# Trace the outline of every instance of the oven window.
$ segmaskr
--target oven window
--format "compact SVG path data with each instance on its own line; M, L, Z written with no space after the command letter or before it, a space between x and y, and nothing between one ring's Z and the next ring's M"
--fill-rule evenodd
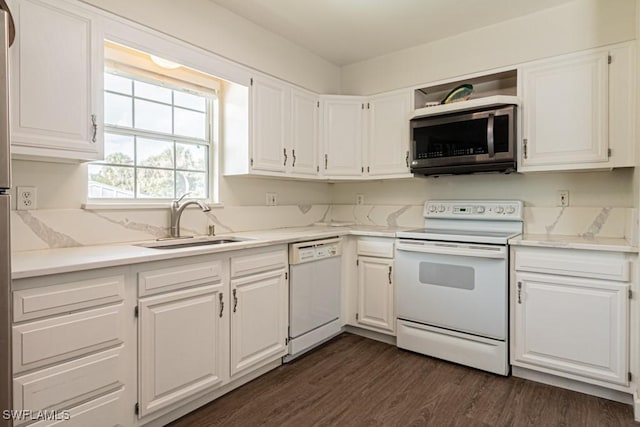
M426 262L419 262L419 281L423 284L434 285L469 290L473 290L475 286L475 271L472 267L446 264Z
M422 127L420 122L414 123L413 134L416 149L415 159L429 159L488 154L487 130L488 118L480 118L433 125L429 125L429 121L425 121ZM494 153L509 153L509 115L496 115L494 119Z

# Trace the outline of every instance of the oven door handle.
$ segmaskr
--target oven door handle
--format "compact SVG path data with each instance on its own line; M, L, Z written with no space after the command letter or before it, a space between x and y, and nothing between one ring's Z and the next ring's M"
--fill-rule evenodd
M452 243L421 242L419 241L405 241L399 240L396 245L397 251L414 252L447 255L485 258L498 259L506 259L507 255L507 250L506 246L499 246L477 245L472 244L468 245L463 245Z

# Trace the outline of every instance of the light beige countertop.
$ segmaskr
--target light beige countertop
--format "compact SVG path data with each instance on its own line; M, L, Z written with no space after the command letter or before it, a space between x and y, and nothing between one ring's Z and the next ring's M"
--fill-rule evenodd
M135 242L123 244L99 245L16 252L12 253L12 279L18 279L86 270L111 267L185 257L218 253L281 244L312 240L348 235L388 237L394 238L396 232L407 228L391 227L361 226L317 226L286 228L225 234L216 237L234 236L248 240L220 245L198 246L163 250L146 247L136 246Z
M583 250L606 251L634 253L638 253L638 247L632 245L629 241L624 238L615 238L597 237L591 238L579 236L552 235L538 234L524 234L520 236L509 240L509 244L513 246L545 247L552 248L575 249Z

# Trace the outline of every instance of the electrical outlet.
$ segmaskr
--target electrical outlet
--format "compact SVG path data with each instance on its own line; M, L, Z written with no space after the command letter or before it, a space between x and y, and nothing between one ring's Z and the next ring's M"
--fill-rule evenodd
M37 209L37 196L36 187L22 187L18 186L17 189L17 210L32 210Z
M363 205L364 203L364 195L362 194L356 194L356 205Z
M569 205L569 190L558 190L557 195L557 206L564 207L570 206Z
M266 205L269 206L276 206L277 204L277 193L266 193Z

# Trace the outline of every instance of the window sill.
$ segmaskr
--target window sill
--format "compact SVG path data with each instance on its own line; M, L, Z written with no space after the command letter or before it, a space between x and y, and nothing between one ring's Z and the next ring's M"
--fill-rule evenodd
M139 203L127 203L107 202L103 203L99 202L88 202L81 205L81 208L85 210L132 210L155 209L169 209L170 201L163 202ZM224 207L223 203L216 203L205 201L206 204L212 209ZM193 206L188 206L187 209L194 208L200 208L194 204Z

